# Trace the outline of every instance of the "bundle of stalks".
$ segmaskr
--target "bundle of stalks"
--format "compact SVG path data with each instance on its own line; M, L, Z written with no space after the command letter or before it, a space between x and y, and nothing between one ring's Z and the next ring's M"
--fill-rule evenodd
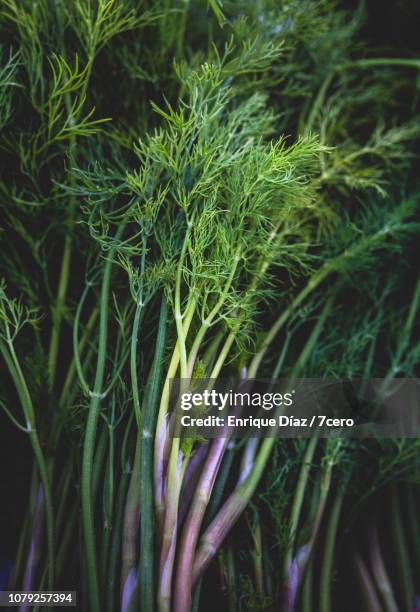
M416 586L409 564L419 560L418 550L407 545L396 487L404 488L414 537L418 471L418 440L354 441L342 438L287 441L272 437L237 440L227 428L215 439L176 436L171 381L210 380L214 386L228 376L251 385L255 378L382 378L415 377L420 354L416 339L420 286L412 259L418 231L418 186L415 180L418 99L415 82L420 63L407 52L390 56L363 42L364 9L349 11L333 0L293 2L137 2L133 0L75 0L71 2L0 0L0 121L3 164L0 170L1 233L0 340L2 412L18 435L26 438L33 457L31 484L8 587L36 590L78 589L81 610L185 612L204 609L207 590L220 592L230 609L333 610L342 555L372 499L388 490L397 571L390 573L389 550L373 511L368 538L350 550L353 579L369 609L394 612L414 607Z

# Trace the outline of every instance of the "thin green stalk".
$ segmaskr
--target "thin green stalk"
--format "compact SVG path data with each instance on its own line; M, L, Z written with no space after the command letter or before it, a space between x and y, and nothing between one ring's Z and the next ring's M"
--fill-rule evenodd
M420 60L416 59L404 58L367 58L365 59L355 60L339 67L340 68L349 68L351 69L355 67L366 68L379 67L386 66L404 67L411 68L420 69Z
M51 488L50 480L45 459L39 440L36 428L34 409L31 396L17 356L13 345L13 341L10 335L8 326L6 326L7 336L7 344L0 340L0 353L2 354L14 383L21 402L22 407L27 423L28 433L44 490L46 519L47 544L48 566L48 588L53 588L55 575L55 547L54 524L54 517Z
M312 555L315 544L323 517L330 487L332 472L334 461L329 458L320 478L320 493L314 520L311 529L310 536L306 543L300 546L293 559L290 568L291 570L285 581L284 596L284 608L285 612L291 612L295 610L302 579L304 577L308 562ZM337 450L341 444L341 440L337 438Z
M334 499L328 523L323 551L323 560L320 581L320 612L331 612L331 593L333 581L333 570L334 556L336 541L337 529L344 497L344 490L340 489Z
M47 581L48 589L53 588L55 583L55 542L54 519L54 515L52 498L50 480L46 466L44 456L37 436L34 431L30 436L35 456L37 462L41 480L43 484L45 500L47 539L48 560Z
M324 80L313 103L307 120L304 127L304 133L309 134L313 128L313 124L325 101L325 96L328 89L334 76L334 71L331 71Z
M127 495L125 501L121 554L121 592L123 592L125 583L131 570L137 566L138 533L140 517L140 448L141 439L139 434L137 437L135 451L130 475Z
M303 578L302 597L302 612L312 612L314 600L314 585L315 563L314 557L311 555L308 560L305 574ZM308 514L309 520L315 522L318 509L320 494L320 483L318 478L314 483L311 493L309 503Z
M210 379L216 379L220 372L227 358L235 339L235 334L232 332L230 332L226 339L224 343L217 359L210 374Z
M66 515L68 511L68 496L73 474L74 460L73 456L69 456L69 460L63 468L59 490L59 503L56 512L56 533L59 534L64 523Z
M398 372L398 368L407 348L412 333L412 329L418 315L420 298L420 276L419 276L405 321L397 345L392 361L392 365L386 376L386 380L389 380L395 376Z
M201 359L201 361L206 372L211 371L214 365L215 360L217 355L217 351L223 338L224 334L223 330L219 330L209 344L204 353Z
M52 331L48 356L48 370L49 374L50 388L54 389L60 339L62 318L65 311L67 291L70 277L70 268L72 252L72 242L73 240L70 229L65 234L63 253L61 264L60 274L56 302L53 309L52 316Z
M228 612L235 612L238 610L237 603L236 580L236 575L235 560L232 546L228 546L226 553L226 569L228 585Z
M98 494L98 491L103 482L104 459L106 455L108 439L107 431L105 427L101 427L99 432L98 439L94 456L94 463L92 479L92 486L94 505L95 505Z
M69 562L72 552L74 552L74 542L77 532L77 526L78 513L77 509L73 507L71 512L68 512L69 517L60 533L60 540L59 549L57 552L57 575L61 575L62 570L70 565ZM70 509L67 505L67 511Z
M134 410L138 428L140 429L141 425L141 414L138 382L137 369L138 365L137 360L137 350L140 324L144 306L144 276L146 252L146 240L144 234L142 236L142 251L140 269L140 283L139 292L137 298L133 327L131 339L130 364L131 384Z
M121 558L121 544L123 528L124 512L124 502L126 497L129 480L129 476L128 472L124 471L121 476L117 494L115 522L113 527L111 547L110 551L108 569L108 575L106 583L106 608L107 612L114 612L116 604L116 594L118 591L118 586L119 562Z
M140 497L142 505L142 514L140 526L139 586L140 590L140 609L149 612L154 612L154 561L155 557L154 550L154 539L155 533L154 514L153 477L153 432L155 428L157 404L165 345L167 324L167 301L163 295L161 305L157 337L152 368L148 387L143 409L141 432L140 459Z
M380 546L378 529L375 525L372 529L370 536L370 553L372 573L384 607L385 612L398 612L398 607L394 598L393 590L385 565L382 555L381 546Z
M27 544L29 539L30 531L30 525L29 516L27 515L24 520L21 526L21 532L20 530L18 545L16 550L16 554L14 558L12 576L11 574L10 585L13 587L17 587L20 582L21 577L23 572L24 562L25 557L27 550Z
M183 244L180 257L178 264L176 278L174 309L179 351L180 375L182 379L187 379L188 372L186 346L186 334L183 323L183 316L181 310L181 295L182 273L182 269L187 250L189 237L192 225L191 220L188 225Z
M257 513L257 516L255 522L252 526L252 536L254 547L252 554L254 563L254 569L257 592L260 598L263 599L265 595L264 590L264 577L263 562L262 539L262 533L260 519Z
M130 366L132 394L133 394L133 401L134 411L138 428L140 429L141 425L141 413L139 392L137 370L138 366L137 359L137 350L139 330L144 305L141 300L136 306L131 339Z
M420 523L418 513L418 507L415 498L415 485L408 483L406 486L406 505L408 517L408 525L410 532L409 538L412 548L411 550L412 554L411 558L414 566L414 576L420 576Z
M100 301L100 313L99 330L98 353L94 388L91 398L86 426L83 452L81 486L82 512L82 518L86 564L88 592L92 612L100 612L101 604L98 579L95 539L95 529L92 482L94 452L99 414L101 409L102 389L104 379L107 349L110 283L112 270L112 252L104 265L104 270Z
M26 425L22 425L9 409L7 405L0 398L0 407L13 424L14 425L21 431L24 433L28 433L28 426Z
M61 409L63 409L75 376L77 372L76 359L76 354L79 361L82 352L86 345L100 312L96 306L92 311L87 323L84 327L82 336L79 341L77 333L77 345L73 344L73 357L64 382L58 403ZM73 329L73 342L75 333ZM81 370L83 371L83 366L81 366Z
M103 501L103 509L104 523L102 540L101 545L101 567L102 585L105 584L108 561L108 556L113 524L114 496L115 487L114 478L115 444L115 438L113 425L107 424L106 431L107 431L109 440L107 458L104 477L102 493Z
M405 610L410 610L414 605L415 600L411 566L406 539L404 532L400 506L398 497L399 493L396 485L392 484L389 490L390 518L394 551L396 562L396 568L398 572L398 580L400 588L401 599Z
M88 284L85 289L80 300L76 310L74 323L73 326L73 353L74 365L83 391L87 396L89 393L89 386L86 381L84 374L83 369L80 358L80 348L79 350L80 343L78 335L79 323L80 319L81 311L89 289L90 285ZM91 318L95 311L93 310Z
M289 573L293 555L294 543L296 538L300 515L308 480L314 454L318 440L317 437L312 437L308 444L304 455L300 472L294 495L289 522L289 535L288 546L284 554L283 575L286 580Z
M313 592L314 580L314 562L312 557L309 561L307 569L305 574L303 586L302 591L302 612L313 612L313 606L314 596Z

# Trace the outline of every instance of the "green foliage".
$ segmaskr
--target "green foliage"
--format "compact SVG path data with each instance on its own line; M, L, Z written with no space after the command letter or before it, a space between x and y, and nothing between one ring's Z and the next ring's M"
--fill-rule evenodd
M10 55L4 63L4 54L2 51L2 64L0 70L0 129L3 129L12 117L13 109L13 89L20 86L16 80L16 74L19 64L19 58L17 54L13 55L11 51Z
M0 308L1 336L6 343L13 343L22 328L26 325L36 326L39 319L39 314L33 309L31 309L22 304L21 300L8 297L6 290L6 286L3 279L0 284Z
M88 610L119 609L119 586L132 574L157 581L147 592L162 594L168 553L176 572L182 526L176 514L187 513L195 499L203 440L195 437L178 444L167 434L172 425L164 380L182 373L203 378L257 372L260 376L367 377L416 376L420 355L417 318L420 288L414 263L419 227L417 59L378 49L372 41L364 43L368 4L350 12L333 0L148 1L120 0L0 0L0 120L2 163L0 169L0 341L2 390L1 407L22 435L29 435L36 460L33 490L41 479L47 500L48 560L41 543L33 589L56 569L58 584L65 584L67 568L75 568ZM351 441L319 440L297 488L309 447L306 440L276 442L269 464L264 442L240 444L226 452L215 485L216 511L227 500L232 519L260 466L255 514L228 546L245 550L238 561L228 547L220 564L242 609L280 607L282 595L276 587L283 566L312 549L319 559L329 510L342 497L350 532L359 515L392 481L418 482L418 443L410 440ZM32 495L14 585L22 583L35 508ZM140 466L156 505L137 499ZM139 520L142 544L151 555L145 567L137 568ZM173 311L163 323L156 313L164 295ZM260 585L260 552L271 583ZM159 362L155 364L154 348L163 337ZM249 479L235 478L249 467Z

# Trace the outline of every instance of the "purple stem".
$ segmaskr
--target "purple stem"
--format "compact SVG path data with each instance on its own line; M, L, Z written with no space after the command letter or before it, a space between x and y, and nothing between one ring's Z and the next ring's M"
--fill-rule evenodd
M248 497L243 494L243 488L255 464L255 456L257 451L259 440L256 438L250 438L246 445L241 465L240 474L237 484L235 488L203 535L202 542L193 561L192 584L194 586L205 570L213 558L227 534L236 522L248 503Z
M359 554L360 553L355 553L354 557L355 565L359 581L366 605L370 612L383 612L382 607L368 571L365 563Z
M122 593L122 597L121 612L126 612L129 610L133 595L137 587L137 573L135 568L132 568L129 572L124 584Z
M210 450L198 484L196 492L181 535L178 569L176 577L175 590L174 612L189 612L191 607L192 574L195 552L200 530L204 516L224 453L229 440L228 436L218 438L214 441Z
M185 518L192 499L196 490L200 475L200 471L207 454L209 445L209 441L207 439L199 448L188 464L184 479L184 485L181 494L180 507L178 515L178 527L181 526Z
M45 512L45 504L44 493L42 484L40 484L38 488L33 518L33 523L32 534L29 553L25 573L23 587L23 591L30 591L34 590L37 566L39 561L40 555L42 535ZM29 612L31 606L25 604L19 608L21 612Z
M309 559L312 553L323 515L326 503L326 495L320 500L310 538L307 543L300 547L297 551L295 556L290 564L284 587L283 612L295 612L299 590L304 576Z
M179 495L182 478L183 454L179 451L176 467L176 473L174 479L176 485L173 489L171 497L167 497L166 502L166 510L164 518L164 526L162 534L162 540L160 562L158 604L158 608L160 612L169 612L171 605L171 596L173 569L175 558L176 545L178 530L178 515Z

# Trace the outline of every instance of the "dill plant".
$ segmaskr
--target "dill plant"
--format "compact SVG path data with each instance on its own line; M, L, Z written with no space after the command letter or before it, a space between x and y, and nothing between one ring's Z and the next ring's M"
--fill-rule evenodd
M400 513L399 489L406 494L410 533L415 533L418 472L417 440L377 440L366 444L342 439L285 441L180 440L173 436L168 383L173 378L217 378L229 372L244 378L291 376L384 377L415 376L419 353L415 332L420 291L410 264L417 233L418 192L413 177L418 132L413 77L420 65L415 57L388 57L360 43L363 9L348 13L333 1L208 3L128 2L105 0L64 2L1 0L0 126L5 163L1 172L2 248L0 302L0 349L5 378L11 382L0 399L5 415L31 443L35 463L26 517L9 585L31 589L73 585L81 592L83 610L186 611L204 606L208 564L218 562L227 582L230 609L331 610L335 598L334 579L341 576L339 526L345 522L352 535L373 498L387 491L397 568L392 565L373 512L367 548L362 543L349 551L368 606L414 607L415 586L408 559L418 560L418 551L411 550ZM235 541L228 538L238 521L251 552L237 559ZM410 288L410 304L400 302L404 284ZM389 568L397 570L393 592Z

